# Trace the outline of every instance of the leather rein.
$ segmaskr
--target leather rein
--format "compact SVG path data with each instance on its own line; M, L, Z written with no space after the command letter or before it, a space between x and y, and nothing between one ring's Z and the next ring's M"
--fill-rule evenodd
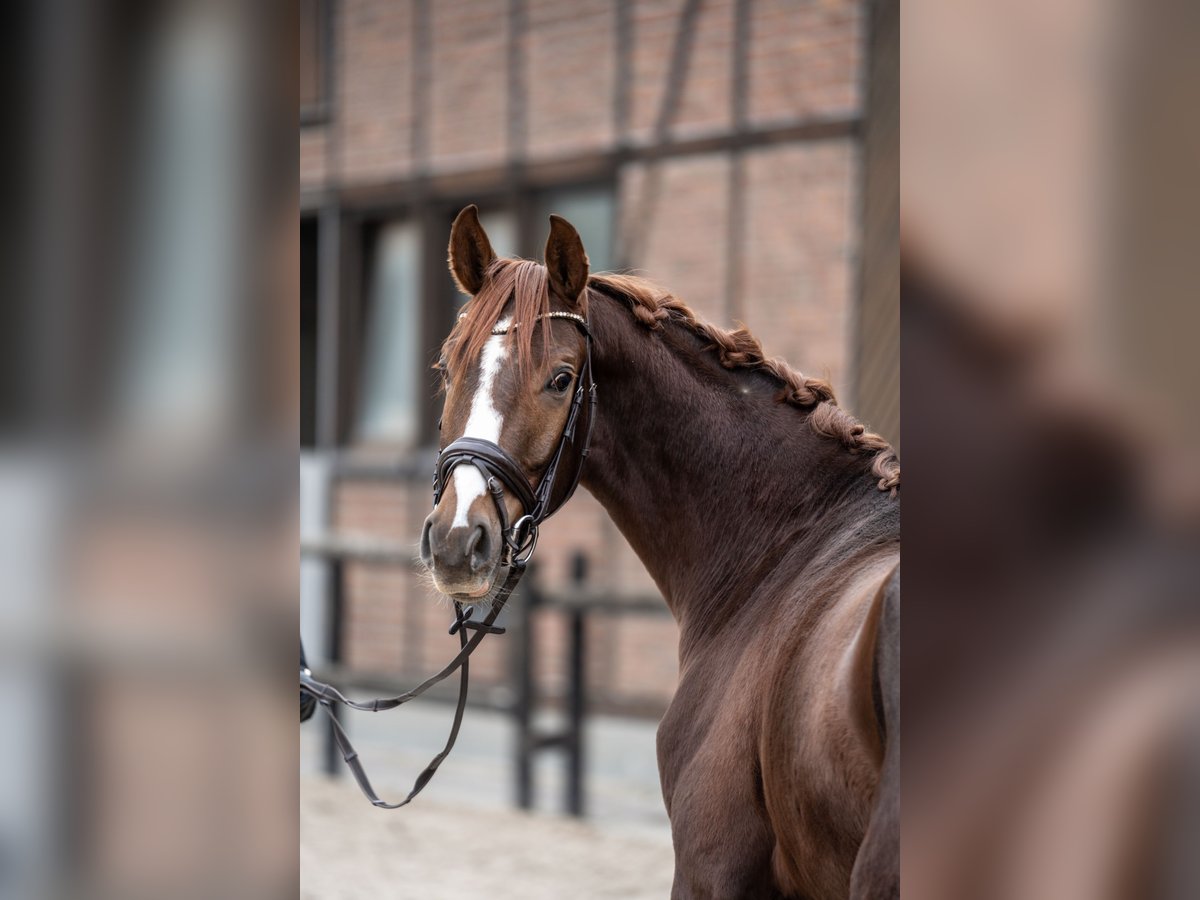
M327 712L337 746L365 796L376 808L395 809L410 803L430 781L455 744L465 710L469 679L469 657L488 634L504 634L506 629L494 624L524 573L535 548L540 524L567 502L578 485L589 449L597 404L596 387L592 377L590 328L585 317L569 312L552 312L536 317L572 321L585 337L585 355L560 440L536 487L531 488L521 465L498 444L477 438L460 437L438 453L433 480L433 500L436 507L449 477L458 465L473 465L481 472L498 513L504 544L499 564L508 566L505 579L490 599L490 608L481 622L473 620L474 608L454 600L455 619L448 632L459 636L460 650L444 668L412 689L398 696L364 701L352 701L335 688L312 677L301 645L300 689L302 721L312 715L317 704ZM405 799L388 803L377 795L334 709L334 703L369 712L387 711L410 701L458 670L460 674L459 693L452 725L444 747L419 774ZM555 490L568 447L576 448L576 457L560 491ZM523 514L510 524L505 499L506 490L517 499ZM492 328L491 335L506 335L515 325Z

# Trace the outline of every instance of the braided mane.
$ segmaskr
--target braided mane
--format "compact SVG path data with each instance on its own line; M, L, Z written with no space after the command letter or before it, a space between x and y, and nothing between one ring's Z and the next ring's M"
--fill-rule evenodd
M801 375L780 358L766 358L759 340L744 326L728 331L701 320L683 301L648 280L633 276L607 273L589 275L588 287L625 304L639 323L652 330L661 330L665 321L676 323L703 339L725 369L747 369L765 372L781 384L775 399L806 411L808 424L819 434L839 441L853 454L872 454L871 472L878 480L878 489L896 495L900 484L900 460L891 445L838 406L829 382ZM490 265L480 292L472 299L442 348L452 367L461 366L478 354L502 311L512 299L512 321L522 325L509 334L522 367L528 363L537 316L549 310L550 301L545 267L529 260L497 259ZM548 339L549 320L541 320L543 340Z
M895 496L900 486L900 464L895 450L879 435L869 431L851 415L838 406L831 385L825 380L802 376L780 358L766 358L759 340L743 325L731 331L719 328L702 320L681 300L662 288L642 278L616 274L592 274L588 286L625 303L638 321L651 330L661 330L665 321L675 322L702 338L717 353L720 364L727 369L742 368L766 372L781 383L776 399L809 412L808 423L818 434L839 440L851 453L873 453L871 473L879 479L877 487Z

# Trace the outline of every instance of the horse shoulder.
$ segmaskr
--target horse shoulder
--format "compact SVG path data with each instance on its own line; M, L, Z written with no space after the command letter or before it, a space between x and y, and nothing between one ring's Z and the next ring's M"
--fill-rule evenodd
M799 616L783 628L764 703L760 747L763 793L778 841L775 863L779 882L806 896L845 896L854 859L869 822L883 759L883 743L873 688L875 651L886 581L898 560L894 554L879 554L818 589L834 593L802 598L796 608L820 610Z

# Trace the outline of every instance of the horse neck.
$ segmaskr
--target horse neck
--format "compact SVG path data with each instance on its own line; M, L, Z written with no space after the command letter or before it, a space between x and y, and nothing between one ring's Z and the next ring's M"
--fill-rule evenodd
M720 626L753 601L762 579L802 567L847 530L864 507L876 503L874 481L838 442L819 436L807 425L803 412L775 401L778 385L767 375L747 370L724 371L698 337L681 325L669 323L655 333L641 325L618 302L593 292L590 315L594 336L593 362L599 397L598 415L583 484L599 499L657 583L682 630L684 642Z

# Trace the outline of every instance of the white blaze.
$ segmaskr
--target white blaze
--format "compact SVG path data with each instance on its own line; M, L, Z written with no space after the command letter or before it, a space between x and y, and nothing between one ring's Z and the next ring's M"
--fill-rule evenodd
M480 355L480 376L463 436L485 440L498 444L503 423L503 415L494 407L493 396L494 385L505 354L504 335L492 335L485 344ZM456 497L456 512L451 528L465 527L468 523L468 512L472 503L486 492L486 483L482 474L476 466L464 463L456 466L453 472ZM506 328L511 320L505 318L495 327Z

